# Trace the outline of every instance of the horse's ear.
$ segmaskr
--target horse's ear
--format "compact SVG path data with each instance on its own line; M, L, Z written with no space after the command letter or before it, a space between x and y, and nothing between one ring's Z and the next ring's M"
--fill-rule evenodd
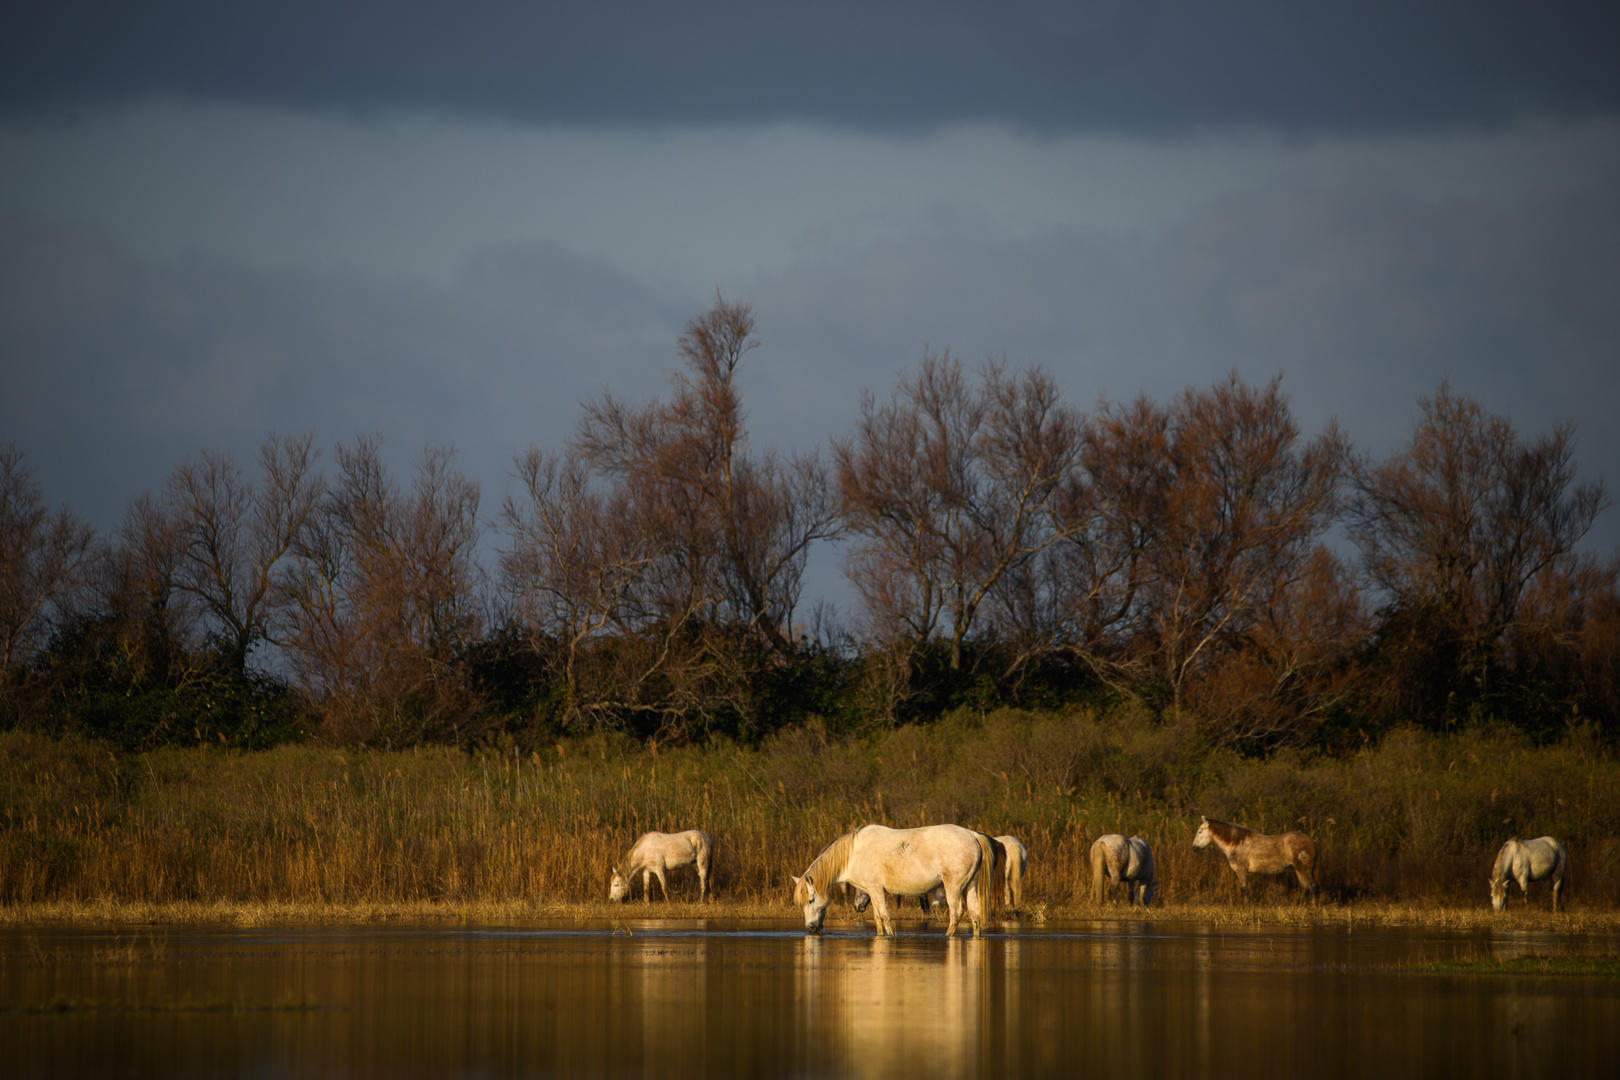
M1201 815L1201 821L1204 825L1208 823L1208 819L1206 815Z

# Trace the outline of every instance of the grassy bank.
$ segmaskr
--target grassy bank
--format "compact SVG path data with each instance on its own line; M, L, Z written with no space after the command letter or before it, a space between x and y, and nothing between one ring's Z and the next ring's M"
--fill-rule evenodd
M780 924L791 929L802 925L802 914L792 906L786 892L756 900L726 898L702 903L692 900L612 905L601 899L576 902L507 900L322 903L291 901L177 901L162 903L101 900L0 905L0 927L54 924L102 925L111 927L201 925L463 925L561 923L602 926L633 934L649 923L712 921ZM1036 902L1018 910L998 910L993 926L1025 930L1144 922L1242 928L1344 927L1350 930L1396 927L1462 932L1531 933L1570 937L1620 934L1620 908L1584 908L1552 914L1544 908L1518 908L1497 914L1484 904L1457 906L1374 903L1305 905L1256 903L1156 904L1148 910L1080 901L1066 906ZM908 904L893 914L903 934L941 934L947 922L944 913L925 914ZM871 913L857 913L846 903L835 903L826 920L829 930L871 930Z
M1558 835L1572 856L1565 892L1570 913L1594 915L1620 907L1620 763L1580 735L1537 748L1512 733L1479 731L1440 736L1401 731L1347 759L1283 755L1250 760L1204 748L1191 725L1162 724L1124 710L1101 718L1089 714L959 713L928 727L906 727L859 741L831 741L816 727L787 729L757 751L722 743L665 750L607 737L562 744L524 758L498 749L471 754L443 747L392 752L293 746L252 753L198 747L119 756L94 743L0 732L0 903L37 912L44 905L142 904L324 909L559 910L605 897L608 870L642 830L702 827L717 839L715 886L727 905L778 907L788 882L831 837L868 820L902 826L948 821L1022 837L1031 850L1028 908L1053 913L1089 910L1089 844L1101 832L1142 832L1153 845L1168 908L1233 904L1238 898L1227 869L1189 846L1199 812L1271 831L1302 827L1320 842L1326 906L1359 911L1485 908L1488 864L1506 836ZM1294 902L1294 891L1279 881L1260 888L1262 905ZM695 879L679 872L671 883L678 899L695 894Z

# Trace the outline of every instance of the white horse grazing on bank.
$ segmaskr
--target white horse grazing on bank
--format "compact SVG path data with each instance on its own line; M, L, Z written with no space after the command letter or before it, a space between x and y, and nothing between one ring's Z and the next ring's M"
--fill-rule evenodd
M1156 882L1154 864L1150 847L1142 836L1137 835L1128 839L1121 834L1106 834L1095 841L1090 850L1093 879L1093 901L1099 904L1103 902L1105 881L1112 880L1116 886L1124 885L1127 907L1138 902L1145 908L1151 904Z
M893 829L879 825L866 825L834 840L816 858L802 876L794 876L794 903L803 907L807 932L821 932L832 886L841 881L851 883L868 896L878 934L896 936L885 895L924 896L942 885L949 913L947 936L953 936L965 908L975 936L981 932L988 891L983 867L995 867L989 838L960 826L945 824L912 829Z
M655 874L667 903L669 899L666 875L667 871L694 865L699 879L700 901L708 896L707 884L712 865L713 842L710 836L700 830L689 830L680 833L670 834L654 831L646 833L637 840L620 866L613 867L609 895L610 902L619 902L629 894L637 871L642 873L644 902L650 902L650 881Z
M1517 881L1527 905L1529 882L1550 879L1553 911L1557 911L1562 881L1567 865L1567 854L1561 843L1549 835L1528 841L1522 841L1515 837L1508 840L1500 850L1494 864L1489 881L1493 909L1500 912L1506 904L1508 880Z
M1202 817L1192 846L1200 851L1214 843L1226 858L1239 883L1240 890L1247 894L1247 880L1250 873L1277 874L1293 869L1303 890L1308 894L1316 894L1317 888L1314 872L1318 859L1318 846L1306 833L1295 831L1274 835L1265 834L1226 822Z

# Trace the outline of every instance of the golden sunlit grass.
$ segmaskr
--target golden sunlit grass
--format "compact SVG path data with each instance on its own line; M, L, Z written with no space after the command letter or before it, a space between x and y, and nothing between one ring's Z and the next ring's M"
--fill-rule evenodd
M1233 923L1612 928L1620 924L1620 767L1591 746L1525 747L1504 736L1400 734L1353 760L1223 757L1200 747L1188 732L1162 724L1074 715L1008 713L895 730L852 744L797 728L756 751L721 743L668 750L607 738L579 740L527 755L434 748L395 751L289 746L252 754L196 747L120 757L93 743L0 731L0 921L276 923L699 917L793 919L787 884L831 838L869 820L904 826L950 821L1023 838L1031 853L1024 920L1182 918ZM1189 845L1199 811L1274 831L1304 827L1321 844L1323 902L1305 906L1287 881L1255 879L1245 900L1221 859ZM696 827L715 837L715 905L695 905L696 879L689 869L670 874L673 903L606 905L609 870L642 831ZM1497 845L1512 831L1560 835L1571 855L1565 914L1550 916L1545 885L1498 916L1489 910L1484 879ZM1154 848L1162 905L1145 914L1090 904L1089 846L1101 832L1143 833Z

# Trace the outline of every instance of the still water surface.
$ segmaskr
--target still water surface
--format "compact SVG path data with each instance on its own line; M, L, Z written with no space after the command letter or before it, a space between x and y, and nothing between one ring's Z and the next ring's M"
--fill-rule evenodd
M904 925L897 941L850 928L811 939L790 923L627 921L617 923L385 928L7 928L0 931L0 1076L300 1076L892 1077L1620 1076L1620 980L1594 978L1430 975L1399 970L1415 960L1620 949L1617 939L1422 931L1213 927L1185 923L1004 926L980 939L945 940L939 926Z

